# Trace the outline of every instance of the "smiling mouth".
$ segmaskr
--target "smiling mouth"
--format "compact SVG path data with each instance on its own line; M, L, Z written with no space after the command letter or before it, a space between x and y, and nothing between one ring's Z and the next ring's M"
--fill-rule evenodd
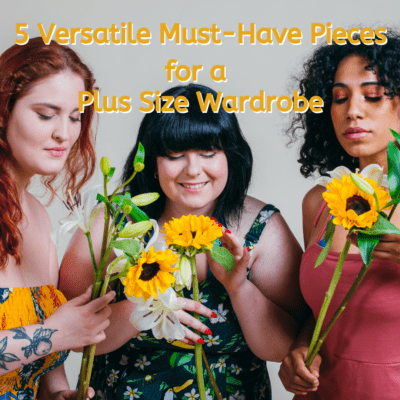
M193 184L188 184L180 183L180 185L187 189L200 189L204 187L207 183L208 182L203 182L205 183Z

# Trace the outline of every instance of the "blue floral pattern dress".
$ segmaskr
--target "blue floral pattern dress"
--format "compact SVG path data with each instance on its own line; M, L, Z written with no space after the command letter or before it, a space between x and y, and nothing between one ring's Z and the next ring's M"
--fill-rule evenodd
M199 400L193 346L177 341L156 340L150 331L142 332L115 351L95 358L92 376L91 385L96 391L95 399L122 400L144 399L149 400ZM209 326L213 333L209 335L202 334L205 343L203 347L223 398L227 400L271 400L270 384L265 362L255 356L248 347L226 290L209 269L206 279L199 284L200 301L217 314L217 318L200 317L201 321ZM273 205L266 205L260 212L246 236L245 246L254 246L258 241L271 215L278 211ZM207 400L216 398L210 380L204 367L204 376L206 388ZM117 302L126 299L120 282L117 289ZM191 293L184 288L185 297L192 297Z

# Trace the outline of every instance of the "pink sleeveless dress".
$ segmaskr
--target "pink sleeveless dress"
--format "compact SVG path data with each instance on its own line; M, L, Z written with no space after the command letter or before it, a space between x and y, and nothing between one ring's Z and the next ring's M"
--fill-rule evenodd
M320 371L320 384L317 393L322 400L383 400L400 399L400 265L388 260L375 259L363 280L324 342L320 352L322 359ZM323 248L314 242L304 253L300 270L300 282L302 294L313 312L316 320L339 257L339 253L331 251L324 262L318 267L314 269L315 261ZM353 283L362 266L361 256L357 254L349 254L346 259L339 282L330 305L323 325L324 329ZM308 395L295 397L304 400L318 398L313 392Z

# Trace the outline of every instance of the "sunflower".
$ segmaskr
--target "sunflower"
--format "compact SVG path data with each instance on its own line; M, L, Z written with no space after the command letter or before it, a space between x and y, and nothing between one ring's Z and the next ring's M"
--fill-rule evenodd
M378 212L376 203L373 194L368 194L361 191L352 181L350 177L343 175L341 180L336 178L333 179L332 183L326 183L327 191L323 192L323 197L331 210L330 213L334 216L333 223L337 225L343 225L346 229L350 229L354 226L360 228L371 228L372 224L376 222L378 218ZM384 206L389 201L390 196L383 187L378 186L377 182L367 177L363 177L373 188L378 199L380 207Z
M144 251L143 250L141 258L138 260L138 264L130 268L126 278L122 282L125 287L125 292L128 296L143 297L143 299L147 301L152 296L157 299L157 288L162 294L176 280L172 274L179 267L171 267L178 262L178 256L169 249L155 252L152 246L148 252Z
M207 216L186 215L188 216L183 216L179 219L172 218L174 220L164 224L164 233L166 237L166 241L167 245L175 245L187 248L190 247L200 250L204 245L208 249L212 249L212 242L217 238L222 236L222 227L220 226Z

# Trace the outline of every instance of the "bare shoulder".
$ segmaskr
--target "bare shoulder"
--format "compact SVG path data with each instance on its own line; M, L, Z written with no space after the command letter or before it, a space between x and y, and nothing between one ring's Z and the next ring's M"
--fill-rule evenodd
M244 204L244 207L242 215L237 231L238 236L242 236L244 237L251 227L262 208L267 204L257 199L250 196L246 196Z
M33 195L29 193L27 195L27 199L29 206L29 212L36 216L37 219L40 219L41 224L51 232L52 228L52 226L50 218L45 208L37 198Z

